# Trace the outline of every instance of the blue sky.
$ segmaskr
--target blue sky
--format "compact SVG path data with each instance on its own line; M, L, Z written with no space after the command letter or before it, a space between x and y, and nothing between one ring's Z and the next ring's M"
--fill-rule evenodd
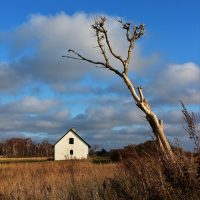
M150 138L151 132L146 122L141 119L142 114L136 107L132 101L128 91L121 81L111 73L87 64L61 58L69 47L93 59L101 59L99 52L94 47L96 42L90 27L95 17L101 14L107 16L110 29L111 39L114 48L123 55L125 48L122 31L118 28L114 18L122 18L136 24L146 23L146 32L143 38L137 42L134 52L133 61L130 66L130 75L133 82L137 85L142 85L146 96L159 116L165 120L165 129L168 137L172 142L177 136L187 148L192 148L182 126L181 111L179 100L183 100L188 107L199 116L200 90L200 39L199 10L200 4L198 0L166 1L151 0L133 1L96 1L88 0L84 1L56 0L31 1L19 0L1 0L0 15L0 107L1 114L0 123L0 139L15 137L31 137L35 140L47 139L52 142L56 140L67 130L73 127L91 144L98 144L106 148L117 148L132 143L140 143Z

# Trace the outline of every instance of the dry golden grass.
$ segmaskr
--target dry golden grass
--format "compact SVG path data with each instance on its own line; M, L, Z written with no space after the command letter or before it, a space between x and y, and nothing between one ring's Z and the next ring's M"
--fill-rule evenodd
M26 160L31 161L39 161L48 160L48 157L19 157L21 158L13 157L0 157L0 162L7 161L11 162L15 161L13 162L24 161L28 161Z
M94 198L98 199L98 194L95 194L99 186L101 187L106 177L111 179L117 173L117 169L116 164L108 164L104 165L100 164L96 165L86 161L65 161L63 162L54 162L32 163L24 163L0 164L0 199L21 199L19 200L28 199L77 199L79 196L82 199L94 199ZM90 189L94 189L93 191Z
M94 200L180 200L199 200L200 194L200 164L199 160L190 159L183 154L176 155L176 159L172 162L161 156L158 158L151 157L141 158L139 157L126 160L120 163L95 164L89 161L52 161L29 163L18 163L0 164L0 200L13 200L17 199L22 200L41 200Z

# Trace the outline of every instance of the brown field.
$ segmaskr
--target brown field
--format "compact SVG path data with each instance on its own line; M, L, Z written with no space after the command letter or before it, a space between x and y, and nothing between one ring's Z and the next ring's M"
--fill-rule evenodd
M124 200L176 200L180 199L185 200L196 200L200 199L199 172L198 170L199 164L188 158L180 156L176 159L176 163L169 163L162 159L146 158L129 159L121 163L116 163L96 164L89 161L54 161L38 162L32 163L27 162L21 163L0 163L0 200L13 200L17 199L21 200L34 199L41 200L45 199L54 200Z
M41 161L46 161L50 158L46 157L23 157L19 158L13 157L9 158L11 157L0 157L0 163L4 162L8 163L6 162L16 162L14 163L19 162L34 161L32 162L36 161L34 162Z
M95 197L96 190L98 190L98 187L102 185L106 177L110 178L114 176L117 171L116 164L93 164L89 162L85 161L69 161L59 162L49 161L51 162L31 163L22 163L0 164L0 199L18 199L22 200L25 199L80 199L75 197L81 197L81 199L87 199L90 195Z

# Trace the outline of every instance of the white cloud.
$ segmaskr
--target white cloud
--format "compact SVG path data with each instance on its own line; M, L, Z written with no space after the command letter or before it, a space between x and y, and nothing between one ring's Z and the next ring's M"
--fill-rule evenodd
M1 62L0 63L0 93L5 92L8 90L15 92L15 90L21 89L20 88L21 84L24 84L26 81L26 77L24 78L19 72L15 70L14 65L12 67L9 63Z
M0 133L12 135L27 133L31 134L46 133L49 138L54 138L59 134L64 133L68 128L75 127L83 134L88 141L94 143L105 143L105 137L107 141L106 145L112 147L116 144L120 146L132 143L142 142L143 139L150 138L148 134L150 131L148 124L141 118L143 115L135 106L127 89L122 80L118 79L112 74L103 69L95 69L94 65L60 57L66 54L68 48L74 49L89 58L96 60L101 60L99 50L95 48L96 44L94 34L90 28L94 15L89 15L80 13L70 16L64 13L60 13L53 16L33 15L23 24L3 36L4 43L10 47L11 51L11 59L9 63L0 63L0 86L1 92L7 92L11 91L17 93L25 88L32 86L38 82L46 85L57 95L50 99L44 88L39 92L44 94L42 99L25 92L26 97L22 98L14 98L8 103L0 105L1 118L0 119ZM192 62L180 64L171 64L153 74L154 76L150 77L149 71L156 72L151 66L159 60L158 54L153 54L147 58L141 55L140 47L136 45L134 52L133 60L130 66L130 73L136 72L133 77L133 80L144 86L144 95L153 102L153 107L177 105L180 99L187 103L199 105L200 97L200 69L198 65ZM175 136L181 134L180 123L181 114L177 110L166 112L158 109L158 115L165 120L167 134ZM109 30L114 48L116 52L125 56L126 42L120 38L125 38L123 33L117 23L108 15L108 20L110 24ZM70 114L71 107L82 107L75 116ZM66 100L57 100L63 95L67 93ZM90 75L93 77L91 81L85 81ZM92 97L87 94L93 94ZM65 102L70 102L69 105Z
M186 103L191 104L197 104L197 106L200 102L200 68L197 64L190 62L186 63L180 64L171 64L167 66L167 68L156 73L154 78L151 83L146 88L148 95L152 97L155 105L158 104L158 105L167 104L179 104L180 99L181 100Z
M18 102L18 105L15 105L19 108L26 111L27 112L33 113L32 112L36 113L40 113L45 112L49 110L58 103L58 102L51 100L46 99L44 100L40 100L35 97L31 96L29 96L25 97L21 102Z
M162 74L158 79L163 86L174 87L182 87L186 86L191 85L195 86L200 84L200 69L196 64L192 62L187 62L189 63L179 64L173 64L169 65L167 69L162 72Z
M90 72L95 76L100 77L105 79L106 77L111 75L111 73L100 69L95 69L93 65L85 62L81 62L65 58L61 58L62 55L66 55L69 48L76 50L85 56L94 60L101 60L103 59L98 48L96 48L97 44L91 25L94 20L95 15L89 15L82 13L78 13L72 16L70 16L64 13L60 13L53 16L35 15L31 15L27 21L13 31L4 34L4 43L10 46L12 60L15 60L15 70L26 78L37 80L54 85L65 83L71 81L77 81L81 79ZM127 44L125 40L125 34L118 23L113 19L114 17L107 16L109 25L110 35L110 39L113 46L119 54L126 56L126 50ZM136 45L134 52L134 57L130 70L134 69L135 70L147 66L147 63L154 63L157 59L155 56L147 58L142 57L138 46ZM118 66L118 62L114 62L115 66Z

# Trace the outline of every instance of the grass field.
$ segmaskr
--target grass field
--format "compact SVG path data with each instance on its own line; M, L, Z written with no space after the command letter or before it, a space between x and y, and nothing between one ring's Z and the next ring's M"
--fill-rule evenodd
M0 162L0 200L46 200L132 200L191 200L199 200L200 193L199 178L199 164L185 157L178 156L175 163L164 162L166 160L151 158L142 158L126 160L121 163L111 163L91 162L90 160L80 161L73 160L69 161L49 161L45 158L31 158L32 162L27 162L26 158L12 158L10 163ZM9 161L9 158L3 160Z
M43 157L23 157L19 158L15 157L10 158L8 157L0 157L0 163L13 163L28 162L39 162L46 161L54 159L53 158Z
M85 199L91 196L95 196L95 190L91 190L92 188L97 190L98 187L102 185L105 178L109 178L113 177L117 170L116 164L108 164L104 165L100 164L94 164L90 162L84 161L61 161L57 162L49 161L51 162L31 163L22 163L0 164L0 199L18 199L22 200L29 199L78 199L78 197Z

